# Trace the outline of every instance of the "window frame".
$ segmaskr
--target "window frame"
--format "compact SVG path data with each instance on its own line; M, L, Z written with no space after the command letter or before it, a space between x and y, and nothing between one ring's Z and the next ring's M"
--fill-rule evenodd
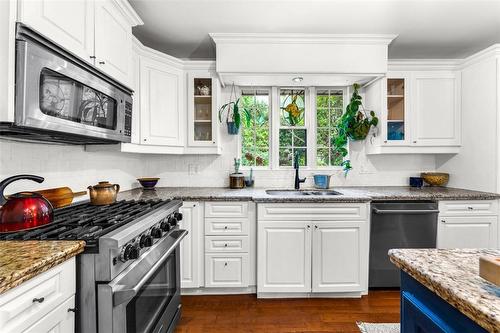
M237 94L241 95L241 89L254 90L265 90L269 91L269 113L269 126L270 130L269 135L269 166L241 166L240 170L250 170L250 168L257 170L292 170L294 166L279 166L279 139L280 119L280 89L305 89L305 122L302 128L306 129L307 149L307 158L308 164L300 168L304 170L332 170L330 171L342 170L342 166L317 166L317 122L316 115L317 111L316 104L316 94L317 90L343 90L343 114L348 103L348 98L351 88L344 86L275 86L268 87L262 86L243 86L237 88ZM238 134L238 158L242 159L242 134ZM348 146L348 155L344 158L348 160L351 153Z
M242 96L242 90L263 90L268 91L269 109L269 120L268 118L269 126L269 136L268 140L269 152L269 166L245 166L241 164L240 169L243 170L250 170L251 168L254 170L272 170L272 160L274 155L272 149L273 136L272 129L272 122L273 104L272 87L252 86L244 86L238 87L236 89L237 96ZM237 141L238 152L237 156L241 161L243 159L242 150L242 128L240 128L240 132L238 135L238 143Z

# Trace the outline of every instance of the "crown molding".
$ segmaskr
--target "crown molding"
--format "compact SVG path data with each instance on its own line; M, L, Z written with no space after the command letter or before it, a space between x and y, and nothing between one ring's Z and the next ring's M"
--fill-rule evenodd
M318 44L375 44L388 45L399 35L391 34L307 34L285 33L209 33L210 36L216 44L236 44L243 43L250 44L254 43L267 44L293 44L298 43L309 44L313 43Z
M456 70L463 60L459 59L388 59L388 71L411 71L434 70L451 71Z
M140 17L127 0L113 0L114 2L118 7L121 12L126 18L132 26L134 26L143 25L144 23Z
M498 43L490 46L462 60L462 61L459 67L461 69L468 67L485 60L494 57L500 57L500 43Z

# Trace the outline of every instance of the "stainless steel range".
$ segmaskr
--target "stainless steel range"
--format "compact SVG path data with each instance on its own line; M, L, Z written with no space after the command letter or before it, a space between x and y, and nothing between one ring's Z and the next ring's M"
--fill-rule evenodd
M178 212L183 202L175 200L169 201L150 200L146 201L121 201L105 206L93 206L87 203L72 206L56 210L54 223L32 230L0 235L0 239L48 239L71 239L86 240L85 252L77 257L77 331L84 333L106 333L173 332L181 313L180 294L179 245L188 232L177 227L183 216Z

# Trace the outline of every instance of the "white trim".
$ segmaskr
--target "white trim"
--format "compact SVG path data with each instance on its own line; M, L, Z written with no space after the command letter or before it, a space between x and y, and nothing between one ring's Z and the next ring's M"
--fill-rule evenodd
M144 24L144 23L140 17L127 0L112 0L117 6L119 9L121 13L126 19L131 26L145 25Z
M245 42L245 43L274 44L291 44L295 43L314 44L375 44L388 45L399 35L393 34L328 34L272 33L209 33L209 36L218 44L231 44Z
M462 60L456 59L390 59L388 62L388 72L393 71L411 71L434 70L447 70L449 71L456 70Z
M463 69L470 66L482 61L491 57L500 57L500 43L496 43L498 44L494 44L489 47L478 52L462 60L460 64L457 69Z

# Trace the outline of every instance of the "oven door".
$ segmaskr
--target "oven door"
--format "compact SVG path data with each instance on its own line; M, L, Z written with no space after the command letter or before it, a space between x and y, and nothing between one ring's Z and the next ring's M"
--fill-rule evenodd
M180 316L180 270L179 247L180 241L187 235L187 230L175 230L154 245L138 259L110 283L98 285L98 325L100 333L154 333L173 332L176 323Z
M64 55L48 45L44 45L42 41L32 39L21 34L16 41L16 91L15 126L89 137L115 141L130 142L130 137L128 127L130 121L132 101L131 96L112 84L97 75L80 60L71 58L70 55Z

